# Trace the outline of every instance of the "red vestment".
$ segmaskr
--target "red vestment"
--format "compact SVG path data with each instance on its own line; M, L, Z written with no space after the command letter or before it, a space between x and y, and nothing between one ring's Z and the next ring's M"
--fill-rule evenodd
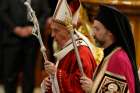
M75 53L76 52L72 51L66 55L60 62L58 66L58 71L57 75L60 89L61 92L59 93L84 93L84 92L81 88L80 83L79 79L80 81L81 74L79 70L75 55ZM95 61L91 52L88 47L84 46L80 46L79 48L79 52L81 59L84 71L85 74L90 78L92 78L94 69L95 69L96 65Z
M58 67L57 72L57 79L59 87L60 93L85 93L82 89L81 87L80 80L81 75L78 65L76 57L74 50L72 50L67 54L60 60L57 69ZM81 46L78 46L79 54L81 59L84 72L85 73L87 77L92 78L93 74L94 71L96 67L96 63L90 50L87 46L83 45L79 45Z

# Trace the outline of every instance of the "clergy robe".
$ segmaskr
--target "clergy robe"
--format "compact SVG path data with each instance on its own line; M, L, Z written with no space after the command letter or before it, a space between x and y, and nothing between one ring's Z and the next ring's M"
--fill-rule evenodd
M62 57L58 58L59 62L55 65L57 65L57 74L56 72L57 81L59 88L60 93L84 93L84 92L81 87L80 83L80 79L81 75L78 65L75 53L73 47L72 43L70 44L68 44L64 49L63 48L61 53L61 50L59 56L60 56ZM84 72L87 77L92 78L93 74L94 71L96 67L96 63L94 59L93 55L90 49L87 45L83 40L78 40L76 41L78 48L79 54L81 59ZM52 93L52 89L50 88L49 92L46 93Z
M94 82L92 89L92 93L128 93L129 90L129 93L135 93L135 91L134 76L132 68L131 63L127 54L122 48L118 47L114 49L114 46L112 49L108 51L108 50L104 53L106 54L108 52L107 56L103 59L102 63L100 64L96 70L95 75L94 73L94 77L93 84Z

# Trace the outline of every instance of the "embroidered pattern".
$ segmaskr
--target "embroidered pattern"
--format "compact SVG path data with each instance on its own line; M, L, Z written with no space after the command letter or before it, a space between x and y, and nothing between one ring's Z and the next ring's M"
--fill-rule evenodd
M103 77L100 83L96 93L127 93L128 87L127 82L126 84L126 79L124 77L117 75L115 75L109 72L106 72Z

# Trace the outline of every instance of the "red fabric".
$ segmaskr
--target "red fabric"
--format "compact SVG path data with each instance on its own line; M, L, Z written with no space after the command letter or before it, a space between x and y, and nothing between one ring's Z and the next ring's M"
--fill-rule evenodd
M79 0L75 0L68 2L69 4L69 6L71 10L72 14L76 14L75 13L79 7L80 5L80 4Z
M129 90L130 92L128 93L135 93L135 90L134 77L132 68L131 63L126 53L123 49L120 49L114 53L109 61L109 63L107 69L108 71L114 73L125 77L127 81Z
M60 93L84 93L84 92L81 87L80 84L80 80L81 74L79 70L75 55L75 53L73 50L67 54L60 62L58 66L57 74L57 78L59 85ZM95 70L96 64L96 63L93 57L91 52L88 47L84 46L80 46L79 48L78 46L80 56L81 58L82 63L84 71L85 74L90 78L92 78L94 70Z

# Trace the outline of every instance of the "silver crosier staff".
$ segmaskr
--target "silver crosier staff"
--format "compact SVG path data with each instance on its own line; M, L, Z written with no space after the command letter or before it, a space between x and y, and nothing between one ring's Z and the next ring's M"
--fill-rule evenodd
M48 59L46 53L46 49L43 43L42 38L40 32L39 24L36 16L35 13L30 4L30 2L32 1L28 0L24 3L27 8L27 17L29 21L33 22L33 26L34 24L33 28L32 33L35 37L36 35L36 37L39 41L41 47L40 50L43 55L43 57L46 63L47 61L48 63ZM54 79L54 75L50 75L50 79L52 83L53 89L52 88L53 93L59 93L58 88L55 84Z
M72 23L72 19L67 17L67 20L65 22L68 29L69 30L72 41L72 42L76 56L77 61L79 69L83 77L84 75L85 77L85 75L82 64L79 53L78 49L74 35L74 33L75 29L74 29L72 24L70 23Z

